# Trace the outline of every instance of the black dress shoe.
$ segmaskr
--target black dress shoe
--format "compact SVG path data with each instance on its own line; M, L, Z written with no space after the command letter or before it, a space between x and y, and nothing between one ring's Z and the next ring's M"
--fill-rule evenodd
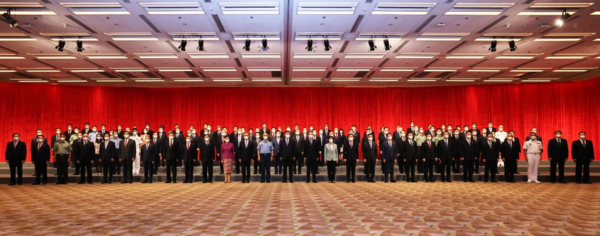
M311 182L308 180L304 182L309 183Z
M392 180L389 182L393 183L396 183L396 180Z
M206 183L209 182L205 180L203 181L202 182L202 183ZM243 182L244 182L244 181L243 180Z
M85 182L78 182L78 184L85 184Z
M42 185L46 185L48 183L46 182L42 182Z
M353 183L357 182L355 180L351 180L352 184Z
M469 182L476 182L473 180L469 180Z
M140 183L148 183L148 180L145 180Z
M173 183L177 183L177 181L173 181Z
M40 183L34 183L31 185L40 185Z
M270 180L267 180L269 181L265 181L268 183L270 183Z
M451 180L447 180L446 182L453 182Z
M564 181L560 181L559 183L567 184L566 183L568 182Z
M282 183L287 183L287 180L283 180L285 181L282 181Z
M290 183L294 183L293 179L292 181L291 179Z
M314 183L317 183L317 181L315 180L311 181Z
M165 182L166 184L171 183L171 181L167 181Z
M350 183L350 180L346 180L346 183Z
M592 182L588 181L586 182L583 183L585 184L592 184Z
M7 185L12 186L16 185L16 183L10 183Z

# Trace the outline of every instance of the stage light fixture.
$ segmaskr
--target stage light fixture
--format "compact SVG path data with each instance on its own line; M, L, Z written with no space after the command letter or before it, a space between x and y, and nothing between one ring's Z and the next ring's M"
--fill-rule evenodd
M184 39L184 40L181 41L179 46L178 49L182 51L186 51L187 42L188 41Z
M76 43L76 48L77 52L83 52L84 50L83 46L83 42L80 40L79 39Z
M11 13L11 9L9 9L4 13L2 14L3 18L8 22L11 28L17 27L18 25L18 21L14 18L12 17Z
M563 9L562 13L560 18L555 21L555 26L558 27L562 27L566 21L570 18L571 15L568 13L566 9Z
M268 40L266 39L262 39L262 48L261 46L262 51L268 51L269 49L268 44Z
M372 51L376 50L377 46L375 46L374 40L370 39L369 41L368 39L369 50Z
M199 40L198 47L196 48L200 51L205 51L204 46L204 42L203 40Z
M324 50L327 51L331 51L329 50L333 48L330 46L330 43L328 39L326 39L323 41L324 45Z
M251 41L250 39L246 39L245 42L245 46L242 48L246 51L250 51Z
M58 45L54 48L61 52L63 51L66 44L65 40L61 39L60 41L59 39Z
M391 50L392 47L391 46L388 39L386 37L383 42L384 43L385 51L387 51Z
M305 49L308 51L313 51L314 47L313 49L313 45L314 41L312 39L308 39L307 42L307 47Z
M497 43L497 39L496 41L495 39L491 41L490 48L488 50L492 52L496 52Z
M514 40L511 38L512 39L508 42L509 46L511 52L516 50L517 48Z

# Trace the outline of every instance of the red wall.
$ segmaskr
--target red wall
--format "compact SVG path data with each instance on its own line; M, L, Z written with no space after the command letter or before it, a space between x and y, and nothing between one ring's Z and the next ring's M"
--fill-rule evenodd
M154 131L158 129L158 125L163 124L170 130L176 122L186 129L191 124L199 127L204 123L211 123L215 131L217 124L231 128L232 126L259 127L264 120L270 126L293 126L296 122L302 127L310 125L321 128L325 123L332 127L341 127L346 130L355 123L362 134L367 125L371 125L376 129L383 125L395 130L395 125L401 125L406 129L412 119L420 126L432 123L437 127L444 123L465 125L475 121L481 129L491 120L496 127L502 123L506 130L514 130L522 142L532 127L537 127L546 145L546 139L553 137L553 130L562 129L563 137L569 140L576 139L578 131L584 130L594 142L598 140L600 129L598 116L600 112L600 79L580 82L446 87L422 88L221 88L133 88L0 83L0 141L5 143L11 140L11 134L17 131L28 145L37 128L43 129L45 135L54 134L56 127L66 130L66 124L71 123L82 128L85 121L95 125L106 124L113 130L119 122L125 127L135 125L141 127L148 122ZM3 154L6 145L2 144L0 150Z

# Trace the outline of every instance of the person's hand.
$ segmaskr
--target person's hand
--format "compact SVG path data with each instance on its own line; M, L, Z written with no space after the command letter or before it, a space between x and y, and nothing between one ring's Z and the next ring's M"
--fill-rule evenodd
M154 160L153 162L152 160L151 164L155 164Z
M79 165L80 161L79 160L76 161Z
M549 161L552 161L552 158L549 157L549 159L548 157Z
M91 162L92 166L94 163L94 161L92 159Z
M22 163L23 164L26 162L23 160Z
M502 158L502 161L505 162L505 158Z
M144 162L142 161L139 163L142 165L144 165Z
M464 161L464 157L461 157L460 160L463 161Z

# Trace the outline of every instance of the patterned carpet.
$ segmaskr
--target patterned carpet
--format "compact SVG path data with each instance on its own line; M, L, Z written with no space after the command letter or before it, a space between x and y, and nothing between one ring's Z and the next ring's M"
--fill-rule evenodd
M356 184L302 183L287 184L277 183L264 184L254 183L172 184L156 183L149 185L139 184L85 185L69 184L65 186L0 186L0 235L295 235L538 235L600 235L600 190L599 185L502 183L491 184L454 182L450 183L408 183L385 184L381 182L374 184L361 182Z

